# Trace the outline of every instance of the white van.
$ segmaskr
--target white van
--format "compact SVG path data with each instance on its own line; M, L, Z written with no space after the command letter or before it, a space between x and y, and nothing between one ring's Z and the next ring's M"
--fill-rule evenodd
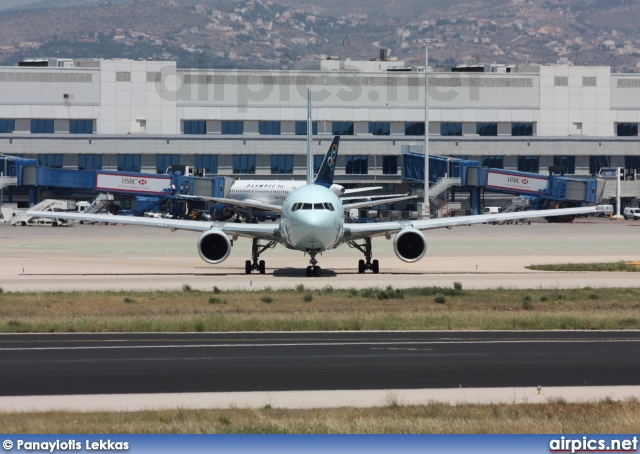
M632 208L628 207L624 209L623 215L625 219L626 220L631 219L636 220L640 219L640 208Z
M482 209L481 214L498 214L499 212L499 207L486 207Z

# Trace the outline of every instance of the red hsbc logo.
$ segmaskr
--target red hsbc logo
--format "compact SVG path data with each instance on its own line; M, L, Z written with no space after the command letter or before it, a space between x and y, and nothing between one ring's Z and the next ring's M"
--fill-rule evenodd
M147 180L141 179L139 179L138 182L139 185L145 185L147 184Z
M525 178L522 179L522 184L526 185L527 184L529 183L529 180Z

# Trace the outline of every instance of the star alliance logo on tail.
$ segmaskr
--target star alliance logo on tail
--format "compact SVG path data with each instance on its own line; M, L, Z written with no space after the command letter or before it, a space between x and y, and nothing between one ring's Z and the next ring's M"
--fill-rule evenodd
M332 144L332 145L328 155L327 162L329 169L333 171L335 166L336 157L337 151L337 144Z

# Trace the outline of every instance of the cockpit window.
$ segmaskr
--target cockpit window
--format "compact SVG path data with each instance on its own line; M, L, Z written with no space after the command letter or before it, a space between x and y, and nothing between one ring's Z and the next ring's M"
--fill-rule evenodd
M298 208L299 210L302 204L300 203L295 203L292 207L291 211L294 212L298 210Z
M303 205L302 203L302 210L311 210L312 208L312 204L308 203L304 203Z
M314 205L314 209L317 210L323 210L324 208L323 203L315 203Z
M332 204L330 203L325 203L323 204L325 209L330 211L334 211L334 208Z

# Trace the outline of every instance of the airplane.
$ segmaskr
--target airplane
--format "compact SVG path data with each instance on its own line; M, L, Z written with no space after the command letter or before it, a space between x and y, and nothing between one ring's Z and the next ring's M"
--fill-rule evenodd
M364 273L367 269L379 274L379 260L372 260L372 237L385 236L388 240L394 235L394 251L400 260L411 263L423 258L427 249L427 240L423 232L432 229L511 220L596 213L598 207L586 207L516 212L405 221L395 221L364 224L345 223L345 206L336 194L324 186L313 184L306 184L294 190L285 198L281 208L281 221L277 224L244 224L232 222L194 221L121 216L89 215L69 213L56 213L56 218L101 222L117 223L187 230L203 232L197 242L197 247L200 257L209 264L220 264L229 257L233 243L240 237L252 239L251 260L245 261L245 274L251 274L254 270L264 275L266 271L265 261L259 259L262 253L279 245L308 254L311 259L306 269L306 275L320 277L321 270L316 257L323 252L337 248L345 244L362 252L365 258L358 261L358 273ZM51 216L50 212L27 211L30 216Z
M267 263L259 258L262 253L279 245L308 254L311 258L305 272L308 277L320 277L322 271L317 259L318 254L337 248L345 244L362 252L365 258L358 261L358 272L362 274L369 269L375 274L379 273L379 260L372 260L372 237L383 236L390 240L394 234L394 249L398 259L411 263L423 258L427 249L427 240L422 232L430 229L522 219L597 213L597 207L572 208L515 212L445 218L382 222L365 224L345 223L345 210L395 201L395 199L372 201L344 204L335 192L320 184L314 184L312 163L311 132L308 127L307 136L307 175L306 184L297 187L284 197L282 204L270 204L262 202L236 202L242 206L280 211L281 218L278 224L246 224L230 222L197 221L98 215L92 214L56 213L56 218L63 219L117 223L188 230L201 232L197 245L199 255L205 262L215 265L223 262L229 257L234 242L240 237L252 239L251 259L245 262L245 274L251 274L254 270L265 275ZM52 212L26 211L30 216L49 217ZM311 124L311 96L309 91L307 124Z
M218 197L178 196L182 199L202 200L216 202L212 207L214 220L223 221L229 219L235 215L239 209L248 213L247 222L253 220L253 208L274 211L280 211L271 209L269 205L281 206L285 198L294 190L307 183L301 180L235 180L229 190L228 197L224 198ZM334 136L332 141L315 178L314 183L326 187L339 196L382 189L380 186L348 189L341 185L333 183L335 166L338 154L340 136ZM374 198L383 198L400 197L400 195L388 196L375 196Z

